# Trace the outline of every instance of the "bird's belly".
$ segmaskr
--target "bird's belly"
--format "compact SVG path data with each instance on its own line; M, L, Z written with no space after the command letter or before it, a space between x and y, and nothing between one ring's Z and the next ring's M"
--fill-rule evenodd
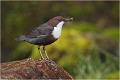
M47 35L46 37L40 38L35 41L35 43L33 43L33 44L46 46L47 45L48 45L56 41L57 39L54 38L53 35Z
M54 38L53 35L48 35L46 38L44 45L48 45L56 41L57 39Z

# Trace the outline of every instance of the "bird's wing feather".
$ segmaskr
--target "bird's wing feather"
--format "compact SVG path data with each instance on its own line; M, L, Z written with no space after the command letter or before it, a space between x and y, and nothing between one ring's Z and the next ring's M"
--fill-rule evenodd
M37 38L38 36L51 34L54 28L50 26L46 25L48 24L44 24L40 26L35 29L34 29L28 34L24 36L27 38Z

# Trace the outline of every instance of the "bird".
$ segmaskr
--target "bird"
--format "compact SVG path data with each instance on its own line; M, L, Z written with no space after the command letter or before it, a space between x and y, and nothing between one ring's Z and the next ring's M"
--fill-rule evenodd
M38 50L40 54L42 59L44 59L44 58L40 49L40 46L43 46L43 50L45 54L47 59L49 59L49 58L46 51L45 47L48 45L52 44L54 42L59 39L60 36L62 31L62 27L64 23L73 21L73 18L65 18L61 16L58 16L54 17L49 20L43 24L42 24L39 26L35 28L30 32L27 34L20 36L16 37L16 40L19 41L24 41L38 46Z

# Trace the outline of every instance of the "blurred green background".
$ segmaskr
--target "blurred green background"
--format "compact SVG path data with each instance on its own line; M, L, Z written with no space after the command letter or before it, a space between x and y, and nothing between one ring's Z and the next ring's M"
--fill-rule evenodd
M69 1L44 1L46 2L40 1L2 1L1 4L1 33L2 31L1 40L1 61L4 62L18 60L24 59L29 57L36 58L36 59L41 57L37 49L37 46L30 44L26 42L19 42L15 41L15 37L21 35L25 34L31 31L33 28L38 26L47 21L53 17L61 15L61 16L68 17L72 17L74 18L74 22L68 24L64 24L62 34L59 40L58 40L54 43L46 47L47 52L50 58L51 59L55 61L59 66L63 68L72 75L74 79L118 79L119 77L119 45L119 2L117 1L89 1L91 2L85 1L75 1L77 2Z

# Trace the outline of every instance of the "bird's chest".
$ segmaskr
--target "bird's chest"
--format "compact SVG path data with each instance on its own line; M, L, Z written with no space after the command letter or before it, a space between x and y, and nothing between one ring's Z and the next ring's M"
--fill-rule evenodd
M53 37L56 39L58 39L60 37L61 33L61 28L59 27L54 27L53 31L52 32Z
M54 42L60 37L61 33L61 29L57 27L54 27L53 32L52 30L52 34L47 35L46 37L43 41L43 45L48 45Z
M55 26L51 34L47 35L47 37L43 40L41 41L43 41L42 45L48 45L54 42L60 37L62 29L62 25L65 23L63 21L61 22L57 25L56 24L56 28Z
M61 22L56 25L56 28L55 26L52 32L53 37L56 39L58 39L60 37L62 29L62 27L64 23L62 20Z

